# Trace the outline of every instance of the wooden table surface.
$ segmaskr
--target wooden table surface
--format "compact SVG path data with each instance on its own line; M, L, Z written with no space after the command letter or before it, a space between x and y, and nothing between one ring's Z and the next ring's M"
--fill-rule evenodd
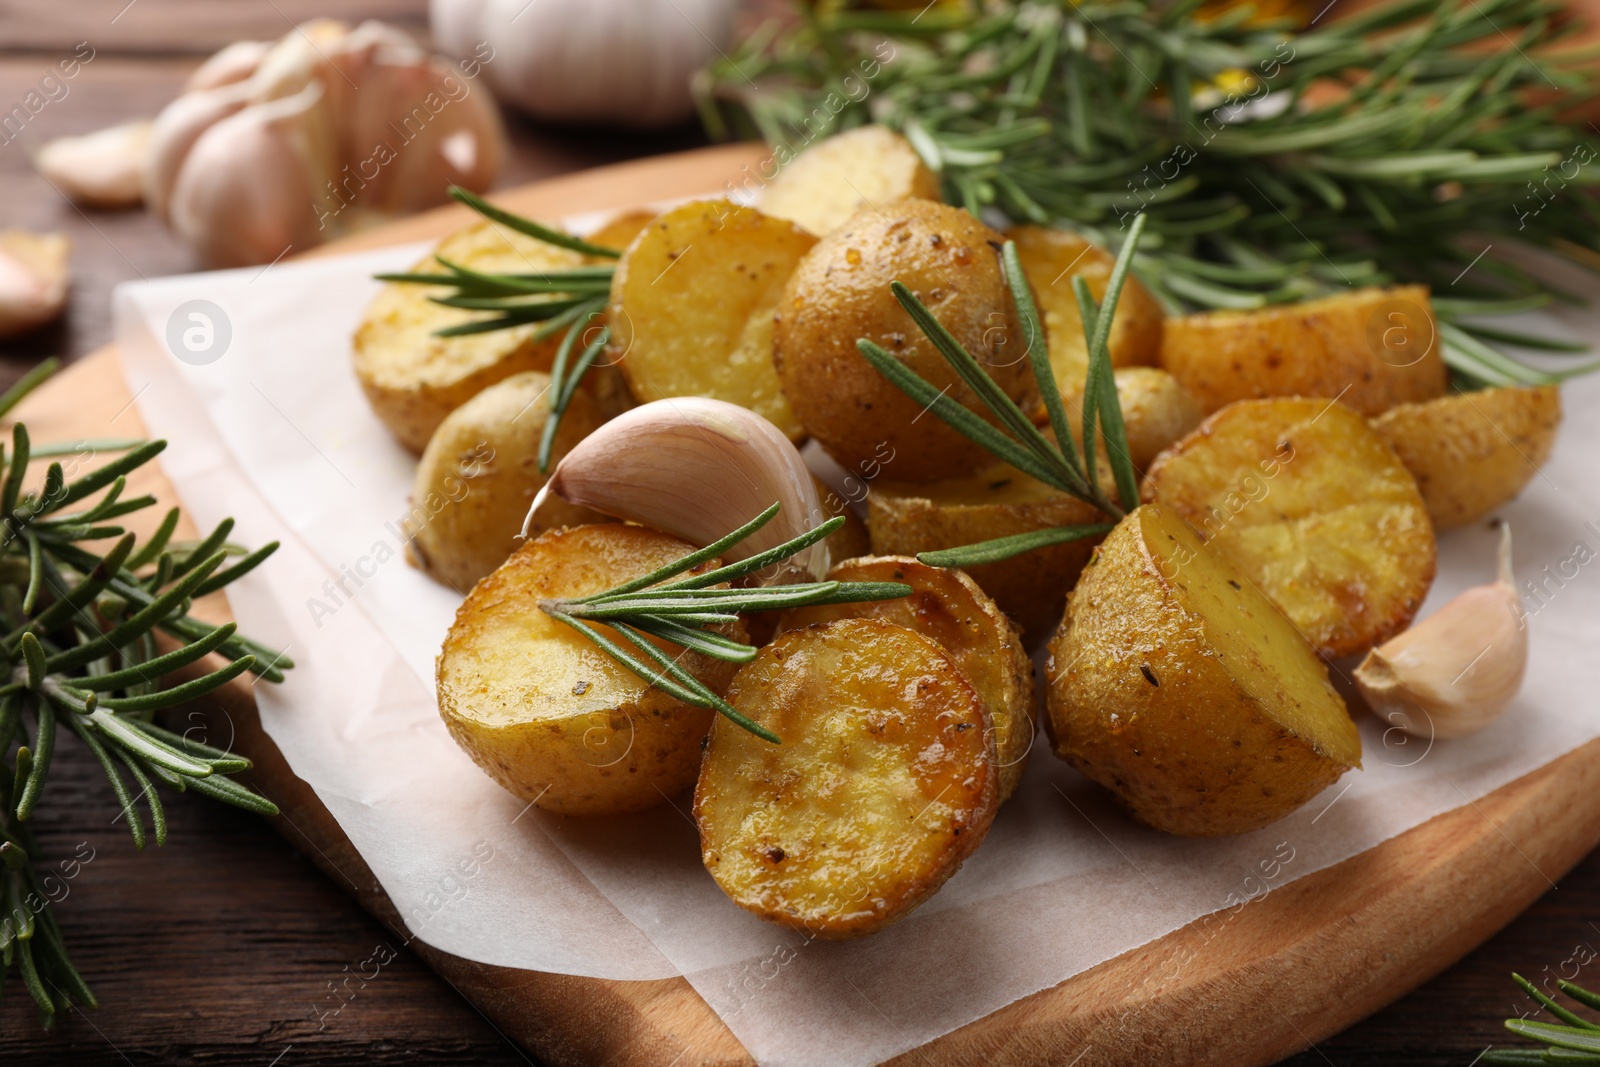
M30 1003L14 981L0 1000L0 1063L12 1067L51 1064L484 1064L533 1063L457 993L400 946L404 937L382 927L283 838L251 816L189 797L172 799L169 843L153 855L136 855L97 765L69 739L58 753L36 829L49 855L94 854L55 910L72 952L103 1004L96 1012L68 1012L51 1034L41 1032ZM73 239L74 296L62 324L0 345L0 389L47 355L78 357L110 340L110 290L117 282L195 269L189 254L142 212L84 214L33 173L27 154L48 138L156 113L205 54L238 37L274 38L310 16L377 17L425 33L424 0L0 0L0 110L8 110L56 60L87 40L96 51L65 97L46 106L19 140L0 147L0 226L66 231ZM1530 1007L1508 978L1513 969L1536 979L1559 974L1600 981L1600 943L1600 856L1597 852L1493 940L1403 1000L1286 1063L1299 1067L1407 1063L1467 1066L1488 1046L1509 1044L1500 1020ZM501 184L509 185L622 159L691 147L702 139L692 126L650 135L541 127L511 118L512 154ZM352 999L335 998L341 979L379 951L396 957Z

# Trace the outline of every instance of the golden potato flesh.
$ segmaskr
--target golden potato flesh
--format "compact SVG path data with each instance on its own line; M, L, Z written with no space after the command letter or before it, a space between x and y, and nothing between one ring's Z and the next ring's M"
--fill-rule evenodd
M653 571L693 551L693 546L641 526L607 523L548 532L522 546L506 563L477 585L460 608L436 663L439 710L453 738L499 785L544 810L565 814L617 814L644 810L694 783L712 712L678 702L625 669L583 635L546 615L538 606L541 600L576 597L599 592ZM735 665L686 652L678 662L718 693L729 683Z
M983 701L940 646L911 630L875 620L852 619L786 632L738 672L726 696L732 705L782 738L776 746L721 718L713 725L694 799L705 866L732 901L762 918L823 939L845 939L874 932L905 916L944 883L985 837L998 806L994 740Z
M867 125L821 140L786 162L782 156L788 149L778 149L772 163L781 165L773 179L761 191L757 205L765 214L788 220L819 236L832 232L860 211L877 208L910 197L932 200L940 199L940 182L904 137L880 125Z
M1163 333L1160 364L1190 388L1208 414L1241 399L1286 396L1333 397L1364 415L1376 415L1398 404L1422 401L1444 395L1448 378L1427 289L1418 285L1389 288L1366 288L1326 298L1247 311L1218 311L1167 319Z
M923 200L908 200L861 213L818 243L796 268L779 306L773 348L782 389L803 424L833 458L850 471L878 462L896 479L926 481L967 474L993 462L989 454L931 414L884 378L857 350L858 338L874 341L949 396L979 412L983 405L959 380L891 293L890 282L904 283L1026 412L1037 406L1038 396L1023 348L1007 341L1021 336L999 260L1000 235L959 209Z
M1169 373L1154 367L1127 367L1114 370L1114 380L1124 420L1129 456L1136 470L1142 472L1148 468L1158 454L1196 428L1203 418L1198 402L1186 387ZM1076 443L1081 446L1083 382L1074 388L1062 385L1063 402ZM1103 455L1105 447L1103 434L1097 447Z
M726 201L696 201L666 212L637 236L617 264L607 317L611 330L607 359L619 367L637 400L647 402L678 396L702 396L731 402L758 412L796 441L805 433L780 388L773 366L773 311L795 265L816 240L790 223Z
M1317 649L1329 657L1360 654L1408 626L1426 595L1435 573L1436 544L1428 513L1414 479L1391 450L1357 412L1328 399L1290 398L1238 402L1211 416L1200 428L1157 458L1143 485L1143 499L1163 503L1193 524L1208 541L1230 554L1250 581L1277 604Z
M1049 647L1047 725L1058 755L1108 789L1138 818L1160 830L1193 837L1245 833L1287 815L1360 762L1360 737L1316 653L1225 554L1203 542L1176 513L1159 505L1145 505L1126 516L1104 542L1071 597L1065 618Z
M910 556L1054 527L1096 524L1106 521L1098 509L1002 464L964 478L918 484L876 481L867 498L867 520L873 553L886 556ZM1092 552L1095 540L1089 539L1057 545L968 569L972 578L1026 633L1037 634L1059 621L1062 604Z
M537 323L481 334L444 338L435 335L436 330L493 317L495 313L443 307L429 298L454 293L451 288L388 282L369 306L352 342L355 373L376 415L404 446L419 454L447 414L493 383L525 370L550 370L560 335L534 342ZM416 273L445 273L434 254L481 272L518 274L570 270L585 264L584 257L484 221L457 232L411 269Z
M534 371L519 373L494 384L449 414L432 436L418 466L404 527L411 537L409 556L418 568L465 595L472 586L503 563L517 547L523 523L534 495L547 479L538 470L538 447L548 416L548 375ZM572 447L602 422L591 396L581 391L574 395L556 434L551 469ZM532 536L550 528L604 521L600 514L556 499L543 510L544 524L530 530Z
M1549 457L1562 416L1559 389L1553 385L1533 388L1507 387L1457 394L1420 403L1399 405L1373 420L1373 427L1415 477L1436 530L1470 524L1515 498Z
M827 579L844 582L896 582L911 585L912 594L897 599L801 608L785 613L779 627L784 630L849 618L871 618L905 627L934 640L948 653L985 702L995 733L1001 803L1010 797L1022 775L1035 733L1033 670L1019 631L964 571L928 566L911 557L852 558L832 567Z
M1018 255L1038 302L1038 310L1044 321L1052 370L1062 391L1073 389L1080 393L1087 375L1088 357L1081 316L1073 285L1073 277L1083 277L1096 301L1103 300L1116 257L1071 231L1035 225L1023 225L1007 231L1006 238L1016 243ZM1125 283L1114 315L1108 346L1113 367L1155 365L1160 354L1164 315L1160 304L1131 273Z

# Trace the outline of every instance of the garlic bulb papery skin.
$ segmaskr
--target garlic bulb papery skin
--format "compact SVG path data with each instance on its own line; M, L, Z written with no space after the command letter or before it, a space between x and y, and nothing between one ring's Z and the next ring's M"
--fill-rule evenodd
M105 210L137 206L143 198L143 178L153 131L153 122L140 121L104 129L88 135L56 139L44 145L34 159L35 168L54 186L78 204Z
M619 518L646 525L699 546L710 544L750 521L777 502L782 508L767 524L723 555L727 563L747 558L799 536L827 519L810 473L795 446L775 425L752 411L723 401L694 397L662 399L631 410L602 425L565 455L535 499L528 519L530 525L551 496ZM820 541L761 577L762 584L823 579L831 563L829 549Z
M464 61L479 42L486 42L495 52L486 72L499 98L536 117L563 122L601 122L636 127L665 126L688 118L695 110L689 84L694 73L729 47L736 0L526 0L433 0L430 9L434 37L451 53Z
M63 234L38 234L17 230L0 231L0 338L21 334L44 325L59 317L65 307L70 280L69 270L70 240Z
M1416 737L1454 738L1478 731L1496 719L1508 706L1522 685L1528 654L1528 636L1525 613L1511 573L1511 527L1503 523L1497 581L1465 591L1418 624L1370 652L1353 675L1373 712Z

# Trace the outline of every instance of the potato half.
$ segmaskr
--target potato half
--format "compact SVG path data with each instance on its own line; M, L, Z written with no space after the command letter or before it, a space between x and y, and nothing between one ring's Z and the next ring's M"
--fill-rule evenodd
M1195 526L1205 538L1233 556L1245 576L1278 605L1316 648L1329 657L1358 654L1405 629L1418 610L1435 576L1436 546L1432 525L1415 481L1394 453L1357 412L1328 399L1290 398L1238 402L1220 411L1157 459L1144 482L1142 498L1167 505Z
M453 738L495 782L542 809L565 814L619 814L647 809L694 783L712 712L687 705L650 686L618 664L583 635L546 615L538 606L541 600L594 594L655 570L692 551L693 546L641 526L607 523L549 532L523 545L506 563L477 585L459 609L436 664L439 710ZM687 653L678 662L717 692L731 680L735 665Z
M1039 312L1044 320L1051 366L1060 388L1081 393L1087 375L1088 357L1080 311L1074 291L1073 278L1083 276L1096 302L1103 300L1116 257L1071 231L1035 225L1024 225L1008 230L1005 236L1016 243L1018 255L1037 299ZM1114 316L1108 346L1113 367L1155 365L1160 355L1164 316L1161 306L1136 277L1127 277Z
M1114 370L1114 380L1124 420L1130 460L1139 472L1146 470L1158 454L1196 428L1203 418L1198 401L1184 385L1166 371L1151 367L1126 367ZM1074 387L1061 382L1063 400L1075 441L1081 447L1083 381ZM1103 434L1096 448L1105 449Z
M939 888L982 841L998 807L994 738L982 699L945 651L931 640L905 628L874 620L851 619L786 632L739 671L727 695L730 704L779 735L783 744L773 745L723 719L714 724L694 797L705 867L733 902L767 920L823 939L845 939L874 932L902 918Z
M1549 457L1563 415L1557 386L1530 388L1508 387L1456 394L1420 403L1397 406L1371 422L1374 428L1415 477L1436 529L1443 530L1472 523L1515 498Z
M404 446L420 454L444 417L491 384L522 371L549 371L561 336L534 342L537 323L482 334L448 338L435 337L436 330L494 316L490 313L443 307L428 298L453 292L449 287L388 283L368 308L353 340L354 370L376 415ZM484 221L457 232L411 269L418 273L442 273L435 255L483 272L516 273L569 270L584 265L584 257Z
M806 433L782 393L773 366L773 311L795 265L816 241L791 223L724 201L693 201L661 215L634 239L618 263L607 318L611 328L607 359L618 366L639 402L682 396L705 396L741 405L763 415L796 441Z
M1278 396L1333 397L1364 415L1376 415L1398 404L1428 400L1445 394L1447 375L1427 288L1416 286L1361 289L1331 297L1246 311L1217 311L1166 320L1162 341L1160 364L1192 390L1208 414L1236 400Z
M860 337L875 341L935 386L975 411L983 411L980 401L956 376L892 294L889 283L899 280L918 296L1007 393L1029 411L1039 400L1023 347L1008 342L1021 336L999 260L1000 235L960 209L924 200L907 200L861 213L817 244L797 266L779 305L773 351L784 394L809 432L847 470L858 471L878 462L895 478L922 482L963 475L993 462L988 453L923 409L880 374L857 350Z
M935 641L948 653L985 702L995 733L1001 803L1010 797L1022 775L1035 733L1035 701L1032 664L1019 631L970 577L960 570L928 566L911 557L861 557L834 565L827 579L844 582L899 582L912 586L912 594L898 599L801 608L786 612L779 625L780 631L847 618L872 618L911 629Z
M1125 517L1103 543L1072 596L1065 618L1049 646L1047 727L1059 756L1108 789L1140 820L1167 832L1191 836L1237 834L1257 829L1293 811L1360 762L1360 736L1315 652L1225 554L1204 543L1173 510L1146 504Z
M904 137L880 125L866 125L819 141L782 166L761 192L756 205L766 214L788 220L819 236L831 233L858 212L911 197L940 200L940 182ZM783 163L781 155L773 161Z
M1094 524L1105 521L1098 509L1002 464L965 478L918 484L874 481L867 499L867 520L873 553L885 556L910 556L1058 526ZM970 576L1026 633L1039 633L1058 622L1064 600L1093 551L1093 539L1052 546L998 562L971 567Z

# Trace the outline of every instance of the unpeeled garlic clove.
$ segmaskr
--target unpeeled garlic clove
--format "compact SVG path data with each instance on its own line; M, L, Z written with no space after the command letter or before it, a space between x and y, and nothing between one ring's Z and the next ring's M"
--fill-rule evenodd
M69 283L70 240L63 234L36 234L18 230L0 231L0 338L17 335L47 324L57 318L65 307Z
M183 89L184 93L216 88L243 81L253 76L271 47L271 42L241 40L229 44L203 62L190 76Z
M778 502L782 508L770 522L723 555L728 563L744 559L801 535L826 520L813 480L797 449L777 427L753 411L719 400L686 396L656 401L631 410L602 425L565 455L536 497L524 529L528 529L551 496L619 518L650 526L699 546L710 545ZM817 543L793 558L765 583L795 579L822 580L831 564L825 543Z
M91 207L110 209L137 206L143 198L143 180L153 132L153 122L140 121L108 128L85 136L60 138L47 143L35 158L35 166L44 177L75 202Z
M198 140L218 123L242 111L250 102L250 87L246 81L211 89L184 94L167 106L155 120L144 177L144 198L148 210L164 221L170 221L169 204L174 187L188 157Z
M1508 524L1502 525L1497 581L1465 591L1418 624L1370 652L1353 676L1373 711L1414 736L1446 738L1463 736L1484 728L1504 711L1521 687L1528 654L1528 635L1521 600L1514 586L1511 567L1511 530Z

